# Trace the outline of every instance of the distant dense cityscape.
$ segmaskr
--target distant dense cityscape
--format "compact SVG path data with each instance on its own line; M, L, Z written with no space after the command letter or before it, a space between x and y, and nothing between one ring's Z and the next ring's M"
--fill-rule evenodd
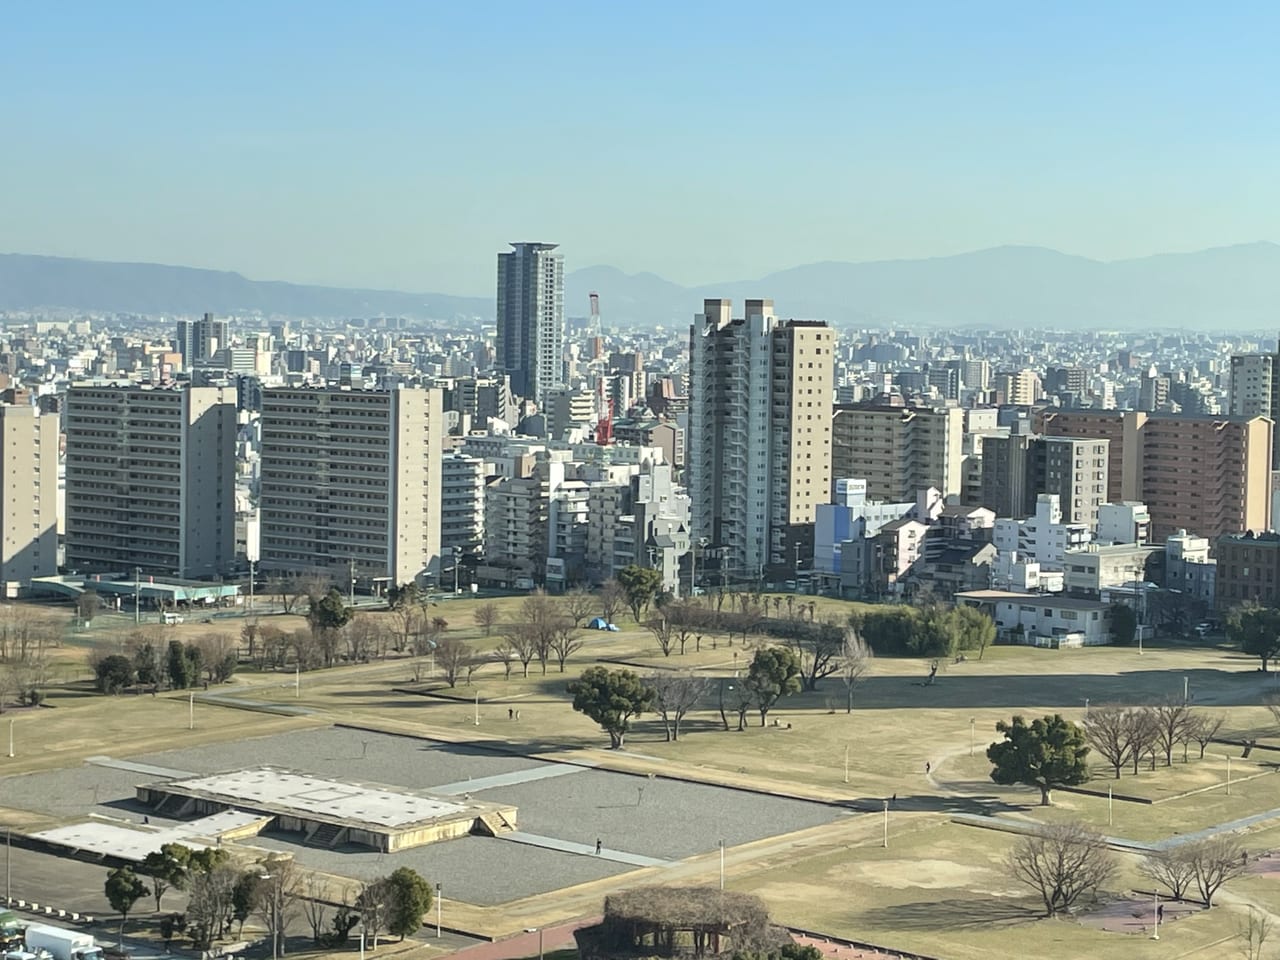
M494 314L414 324L396 317L138 316L56 310L2 313L3 539L0 574L8 598L90 581L227 581L266 590L273 579L321 575L350 593L377 594L413 581L432 589L597 587L629 565L654 568L672 597L733 588L786 590L859 599L954 598L990 611L1005 638L1104 643L1113 604L1131 605L1143 630L1186 629L1244 601L1276 602L1280 578L1274 415L1280 402L1280 359L1274 338L1209 331L1172 333L855 329L787 318L787 304L761 299L689 303L690 328L623 330L609 323L609 291L566 305L563 254L555 244L520 243L499 255Z

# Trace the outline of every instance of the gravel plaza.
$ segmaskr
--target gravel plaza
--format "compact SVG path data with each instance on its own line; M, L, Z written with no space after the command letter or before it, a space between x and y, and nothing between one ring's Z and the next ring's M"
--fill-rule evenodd
M470 836L388 854L360 848L322 849L293 843L293 835L267 833L238 843L247 846L292 852L303 865L362 881L405 865L442 884L446 897L480 905L491 905L714 851L722 839L728 847L829 823L845 815L835 807L677 780L655 779L507 755L468 744L447 744L338 726L134 756L120 752L93 758L82 766L0 779L0 804L51 815L63 823L93 815L141 823L146 812L134 800L137 785L157 781L157 775L202 777L269 765L316 777L376 784L517 806L519 832L494 838ZM149 824L162 829L172 823L151 815Z

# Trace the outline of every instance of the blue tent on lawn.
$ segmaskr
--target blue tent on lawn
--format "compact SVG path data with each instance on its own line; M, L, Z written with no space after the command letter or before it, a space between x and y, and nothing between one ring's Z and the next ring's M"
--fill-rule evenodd
M609 630L609 623L602 617L598 616L589 621L588 626L589 629L598 630Z

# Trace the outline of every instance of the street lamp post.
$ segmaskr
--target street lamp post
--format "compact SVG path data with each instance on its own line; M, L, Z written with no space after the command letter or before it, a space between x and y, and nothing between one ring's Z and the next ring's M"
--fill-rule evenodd
M1159 934L1160 914L1159 892L1157 890L1154 895L1153 932L1150 939L1158 941L1160 938Z
M436 934L437 940L441 938L441 917L442 885L438 881L435 886L436 892Z
M534 933L538 934L538 960L543 960L543 928L539 927L525 927L525 933Z
M971 734L970 757L974 756L976 741L976 718L971 717L970 724L971 730Z
M140 578L141 570L140 566L135 566L135 624L140 624Z
M249 612L252 613L255 606L255 584L256 572L255 568L256 564L255 560L249 559Z
M460 587L459 578L461 561L463 552L462 547L458 545L454 545L453 549L454 559L454 592L455 596L459 593Z

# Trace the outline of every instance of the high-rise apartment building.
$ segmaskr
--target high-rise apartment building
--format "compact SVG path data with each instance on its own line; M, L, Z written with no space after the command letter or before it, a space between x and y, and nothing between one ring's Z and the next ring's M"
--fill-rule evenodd
M457 549L465 555L473 556L482 551L484 532L484 497L486 474L486 463L479 458L468 456L457 450L444 455L442 462L441 532L440 545L442 557L452 557Z
M176 329L177 349L182 355L184 367L189 368L198 362L212 360L216 351L230 347L229 320L206 313L201 320L178 320Z
M439 389L354 390L332 387L314 388L275 388L264 390L261 418L260 509L260 564L264 570L290 572L325 570L343 584L349 576L363 584L403 584L439 575L443 413Z
M836 407L833 421L832 474L837 479L866 479L868 499L888 502L914 501L920 490L935 486L946 496L960 493L963 485L963 463L964 409L908 407L869 402Z
M1099 508L1106 500L1109 464L1108 441L1015 434L1007 437L989 437L984 440L982 458L982 503L1002 518L1023 519L1034 515L1040 495L1056 495L1064 524L1086 524L1091 530L1096 526Z
M563 255L554 252L558 245L545 243L513 243L512 252L498 254L497 309L497 366L510 375L512 390L521 397L544 403L548 390L564 385Z
M1183 528L1214 541L1223 534L1267 530L1270 514L1270 465L1272 461L1273 421L1263 417L1227 417L1151 414L1144 412L1048 411L1043 414L1042 430L1046 435L1110 440L1106 499L1110 502L1141 501L1149 507L1152 542L1159 542Z
M1004 404L1026 406L1032 405L1040 400L1043 395L1042 383L1038 374L1028 368L1012 372L1003 372L995 374L993 381L994 388L1001 396Z
M0 589L6 598L13 598L28 588L32 579L57 574L57 506L59 419L57 413L44 413L29 404L0 404Z
M226 573L234 559L236 403L234 387L160 387L105 385L73 385L67 392L64 421L66 440L65 506L65 566L82 574L132 572L136 566L148 575L206 578Z
M687 484L692 503L693 540L706 536L733 578L750 579L794 571L798 557L811 558L815 507L829 500L831 479L831 418L834 366L834 333L824 323L777 320L770 300L746 300L743 318L733 318L730 300L710 299L691 327L690 405L687 447Z
M1280 353L1264 354L1232 355L1229 394L1229 411L1231 415L1248 417L1261 416L1276 420L1280 415ZM1280 448L1272 448L1272 470L1280 470Z

